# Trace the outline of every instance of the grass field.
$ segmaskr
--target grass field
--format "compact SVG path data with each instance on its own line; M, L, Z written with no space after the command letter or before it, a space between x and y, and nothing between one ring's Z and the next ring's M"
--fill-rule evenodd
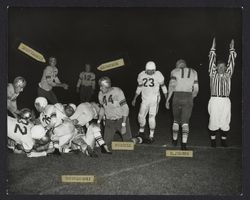
M137 145L134 151L113 151L113 155L107 155L101 154L100 149L97 150L99 158L91 158L81 154L65 154L61 156L52 155L48 157L34 158L28 158L24 155L16 155L8 152L8 194L34 194L45 195L49 194L94 195L102 194L121 195L239 195L243 192L241 191L242 167L242 156L241 145L237 144L238 136L233 131L229 141L231 145L227 148L219 147L215 149L209 147L207 137L207 133L198 129L192 130L192 134L189 139L189 148L194 154L193 158L188 158L166 157L165 154L166 149L174 149L170 143L170 131L164 129L164 121L159 121L157 131L156 142L150 145ZM97 181L93 183L62 183L61 178L62 175L94 175ZM132 126L133 133L136 129L136 126ZM131 118L132 125L135 119ZM202 126L201 123L196 126Z

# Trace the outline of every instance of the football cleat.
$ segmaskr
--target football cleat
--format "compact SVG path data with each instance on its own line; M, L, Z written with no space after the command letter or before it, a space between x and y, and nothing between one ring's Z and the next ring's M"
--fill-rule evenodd
M227 143L225 139L221 139L221 146L224 147L228 147Z
M105 154L112 154L112 152L108 149L107 145L103 144L105 145L100 146L101 148L101 152Z
M216 146L216 140L214 139L212 140L211 141L211 147L215 148Z
M61 154L58 148L55 148L55 149L52 154L54 155L61 156Z
M94 158L98 157L98 156L94 150L89 146L87 146L86 153L86 155Z
M177 144L177 140L174 140L173 138L172 142L173 146L175 146L176 148Z
M181 143L181 150L185 150L183 151L187 150L186 143Z

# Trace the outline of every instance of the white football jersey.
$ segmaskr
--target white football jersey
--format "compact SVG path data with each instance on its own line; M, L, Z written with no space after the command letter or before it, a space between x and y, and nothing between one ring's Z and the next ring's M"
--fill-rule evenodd
M160 71L155 71L155 73L151 75L149 75L145 72L147 71L142 71L138 76L137 80L138 84L141 88L141 90L142 100L157 99L157 98L160 94L160 86L164 84L164 77Z
M32 138L31 132L30 131L33 124L28 123L28 122L21 119L18 119L7 116L7 122L8 130L7 134L8 138L9 138L13 140L17 143L23 146L24 150L29 151L32 149L35 143L35 142Z
M40 119L42 126L46 128L49 124L53 123L54 125L54 127L60 125L63 121L63 119L67 119L68 118L65 113L63 105L59 103L57 103L53 105L48 105L46 106L44 111L40 113ZM55 119L54 120L52 123L51 118Z

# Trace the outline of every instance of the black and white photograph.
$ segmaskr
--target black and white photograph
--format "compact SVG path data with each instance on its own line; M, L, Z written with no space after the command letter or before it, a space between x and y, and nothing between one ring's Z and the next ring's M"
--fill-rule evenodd
M243 188L242 101L243 75L242 49L243 11L242 7L129 7L55 7L9 6L7 25L7 112L7 130L1 133L6 135L6 195L183 195L240 196L244 195Z

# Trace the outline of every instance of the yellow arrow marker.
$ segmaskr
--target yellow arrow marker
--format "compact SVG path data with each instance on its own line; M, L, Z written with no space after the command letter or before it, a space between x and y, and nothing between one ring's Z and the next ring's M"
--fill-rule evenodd
M46 61L42 54L41 54L35 50L26 45L22 43L20 43L20 46L19 44L18 49L31 57L40 62L46 62Z
M124 63L124 62L123 58L109 62L101 64L97 69L101 71L104 71L119 67L126 65Z

